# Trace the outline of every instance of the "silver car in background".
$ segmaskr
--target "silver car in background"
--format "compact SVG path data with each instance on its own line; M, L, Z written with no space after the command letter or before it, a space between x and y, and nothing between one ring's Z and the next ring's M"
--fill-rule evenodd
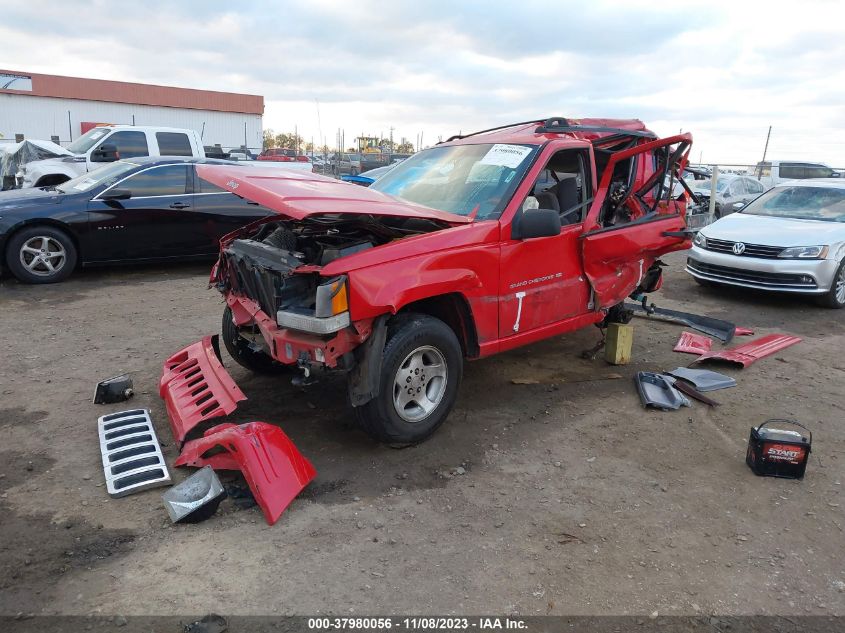
M783 183L764 193L738 212L722 218L698 232L688 256L686 271L703 285L727 285L764 290L815 295L821 304L833 308L845 307L845 183L840 179L816 179Z
M715 218L721 218L733 212L737 203L747 204L765 191L764 186L753 177L730 174L720 174L717 179L716 188ZM711 180L695 180L687 183L693 191L702 201L703 206L708 206L711 192Z

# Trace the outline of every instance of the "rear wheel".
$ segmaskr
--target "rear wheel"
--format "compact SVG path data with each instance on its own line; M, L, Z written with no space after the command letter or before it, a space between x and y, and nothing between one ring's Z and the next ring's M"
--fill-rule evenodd
M845 259L843 259L838 268L829 292L818 298L819 303L825 307L836 309L842 309L845 305Z
M451 328L438 319L423 314L406 314L395 318L389 326L388 337L383 354L379 395L355 410L362 428L375 439L394 445L415 444L429 437L446 420L454 405L461 380L463 359L460 343Z
M240 334L239 330L233 321L231 308L227 306L224 311L222 322L222 336L225 347L233 359L242 366L256 373L273 374L286 372L289 366L279 363Z
M6 262L9 269L16 278L24 283L42 284L60 282L72 273L77 261L77 251L71 238L62 230L48 226L34 226L20 231L12 236L8 243L6 251Z

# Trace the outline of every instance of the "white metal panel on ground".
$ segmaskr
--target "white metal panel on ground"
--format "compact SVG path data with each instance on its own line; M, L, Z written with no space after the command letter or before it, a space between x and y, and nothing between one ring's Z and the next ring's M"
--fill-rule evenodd
M0 141L14 141L15 134L24 134L26 138L49 140L52 135L58 135L62 146L81 135L80 122L89 122L174 127L190 129L202 134L204 145L221 144L224 148L239 147L245 143L249 148L260 150L262 146L262 115L185 109L166 107L113 103L12 94L0 94Z

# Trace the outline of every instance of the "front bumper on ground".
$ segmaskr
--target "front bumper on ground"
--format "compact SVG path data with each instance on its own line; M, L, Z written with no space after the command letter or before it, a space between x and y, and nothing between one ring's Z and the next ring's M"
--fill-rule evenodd
M262 422L253 422L242 425L222 424L207 431L202 438L187 442L175 466L211 467L215 470L241 470L269 525L273 525L285 509L310 481L316 476L316 472L309 460L302 455L293 443L279 427Z
M160 396L164 399L173 435L180 446L191 431L198 425L210 419L227 415L236 409L238 402L243 401L246 397L222 365L219 352L218 336L205 336L202 340L180 350L165 362L160 383Z
M773 291L808 294L823 294L829 291L836 274L837 262L829 259L821 260L767 259L716 252L693 246L689 252L686 271L694 277L707 281L742 287Z
M267 351L277 361L284 364L294 364L301 361L321 363L330 368L336 367L340 358L365 341L371 335L373 319L367 319L356 321L332 334L320 335L281 326L263 311L257 302L242 296L228 294L225 299L231 310L234 323L239 327L253 324L257 326L267 346Z

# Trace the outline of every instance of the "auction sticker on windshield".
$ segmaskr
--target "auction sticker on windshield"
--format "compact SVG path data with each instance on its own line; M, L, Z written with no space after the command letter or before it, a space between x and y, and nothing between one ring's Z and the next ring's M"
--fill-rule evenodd
M527 155L531 153L533 148L521 145L501 144L494 144L484 157L480 160L479 164L492 165L514 169L520 165Z

